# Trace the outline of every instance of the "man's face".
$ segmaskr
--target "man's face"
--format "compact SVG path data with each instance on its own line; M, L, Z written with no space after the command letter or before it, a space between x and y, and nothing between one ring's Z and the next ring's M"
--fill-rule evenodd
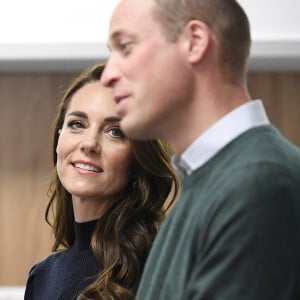
M112 87L114 92L114 98L117 104L117 114L122 118L121 127L125 134L131 137L140 139L157 138L165 138L171 135L170 130L176 130L175 118L184 102L184 95L188 78L185 73L187 68L183 58L182 42L168 42L163 34L160 23L153 18L154 0L143 1L139 0L123 0L115 10L110 23L109 44L111 55L101 79L104 86Z

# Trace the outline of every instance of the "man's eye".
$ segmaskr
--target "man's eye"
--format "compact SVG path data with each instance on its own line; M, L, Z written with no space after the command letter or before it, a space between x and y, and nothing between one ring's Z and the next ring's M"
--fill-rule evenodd
M119 46L119 48L122 52L127 51L130 47L131 43L129 42L123 42L121 43L120 41Z

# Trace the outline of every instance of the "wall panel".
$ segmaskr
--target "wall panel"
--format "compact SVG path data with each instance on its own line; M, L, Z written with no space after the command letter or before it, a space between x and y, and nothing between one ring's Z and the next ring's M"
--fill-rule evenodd
M286 137L295 143L300 147L300 129L299 131L300 123L300 73L289 73L271 72L269 73L250 73L248 82L251 94L253 98L261 98L265 105L270 119L282 132Z
M47 202L46 194L48 179L51 170L50 157L50 143L49 138L50 126L56 107L56 102L64 87L66 87L72 76L71 74L12 74L6 75L1 73L0 80L0 103L1 107L0 128L1 159L0 181L0 285L24 285L30 266L49 253L52 240L49 228L44 221L44 212Z

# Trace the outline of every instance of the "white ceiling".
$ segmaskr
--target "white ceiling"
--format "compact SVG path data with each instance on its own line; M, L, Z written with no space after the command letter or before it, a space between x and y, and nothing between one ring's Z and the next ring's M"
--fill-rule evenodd
M61 70L66 71L79 70L97 61L106 59L108 55L106 44L110 15L119 0L53 0L49 1L31 0L10 0L0 2L0 71L45 70ZM259 70L261 69L300 70L300 0L239 0L249 17L252 31L253 44L249 68Z

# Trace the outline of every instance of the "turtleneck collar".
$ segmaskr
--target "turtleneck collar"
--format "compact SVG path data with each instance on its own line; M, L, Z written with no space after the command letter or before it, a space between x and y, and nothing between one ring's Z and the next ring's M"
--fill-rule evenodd
M93 231L94 230L98 220L94 220L92 221L84 222L82 223L74 222L75 238L75 242L73 246L74 250L81 251L89 248Z

